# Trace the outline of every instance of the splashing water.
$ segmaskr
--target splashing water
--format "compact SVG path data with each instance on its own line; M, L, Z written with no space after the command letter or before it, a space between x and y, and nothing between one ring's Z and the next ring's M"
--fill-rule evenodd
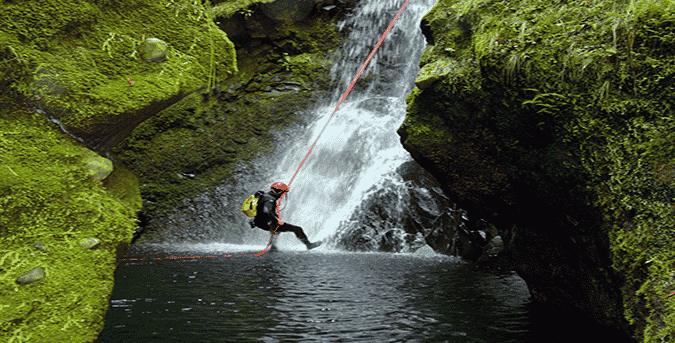
M365 90L355 87L330 122L292 184L287 198L283 202L281 216L282 221L301 226L312 240L324 239L335 233L341 221L347 218L362 201L367 191L402 164L411 160L409 153L403 149L396 131L405 118L405 96L413 89L415 76L419 70L418 61L426 44L419 26L422 17L436 1L426 0L410 3L360 78L369 81ZM332 77L339 80L340 86L333 95L331 102L317 111L316 117L304 136L296 140L275 170L273 180L288 182L325 125L340 98L379 38L404 2L403 0L363 0L351 16L339 23L339 29L350 28L349 37L342 51L342 59L332 68ZM294 249L300 242L291 234L284 234L275 239L278 247Z

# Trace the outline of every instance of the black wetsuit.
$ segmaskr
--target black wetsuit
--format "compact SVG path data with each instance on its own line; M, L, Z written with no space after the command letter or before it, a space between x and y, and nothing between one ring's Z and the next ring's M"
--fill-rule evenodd
M275 228L277 233L284 232L293 232L297 238L304 242L308 242L308 238L301 227L286 223L280 225L277 230L276 228L279 221L276 211L279 196L274 195L269 192L265 193L261 191L255 194L260 196L257 205L257 214L252 223L257 227L266 231L275 232Z

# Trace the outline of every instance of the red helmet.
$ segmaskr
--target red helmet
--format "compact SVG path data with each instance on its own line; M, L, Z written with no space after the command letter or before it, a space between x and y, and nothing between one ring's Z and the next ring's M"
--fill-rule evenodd
M281 182L276 182L270 186L271 188L275 190L277 194L282 194L283 192L287 192L289 191L289 187L285 184Z

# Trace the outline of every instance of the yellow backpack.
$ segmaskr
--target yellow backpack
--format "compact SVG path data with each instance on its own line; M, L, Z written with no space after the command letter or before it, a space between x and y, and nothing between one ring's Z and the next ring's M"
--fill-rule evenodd
M242 206L242 210L245 215L249 217L255 217L257 214L257 208L259 197L259 196L254 195L250 195L244 202Z

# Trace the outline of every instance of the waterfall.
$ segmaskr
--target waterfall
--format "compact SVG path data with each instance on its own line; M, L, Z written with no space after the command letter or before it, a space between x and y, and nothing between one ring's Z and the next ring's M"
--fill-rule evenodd
M406 113L405 97L413 89L415 76L419 70L418 62L426 43L419 27L422 16L435 4L436 0L415 0L409 4L361 76L360 81L334 115L305 163L290 186L290 191L282 202L281 221L301 226L312 240L329 238L335 235L343 221L352 217L366 198L385 184L405 190L404 182L395 172L400 166L412 160L408 152L403 149L396 131L403 121ZM349 30L348 38L338 55L341 59L332 67L331 76L340 83L331 99L327 99L323 107L319 106L313 122L308 128L304 136L295 137L278 165L270 181L289 182L335 108L337 103L378 40L402 5L405 0L362 0L352 14L338 24L340 30ZM278 236L277 245L283 248L301 244L291 233Z

